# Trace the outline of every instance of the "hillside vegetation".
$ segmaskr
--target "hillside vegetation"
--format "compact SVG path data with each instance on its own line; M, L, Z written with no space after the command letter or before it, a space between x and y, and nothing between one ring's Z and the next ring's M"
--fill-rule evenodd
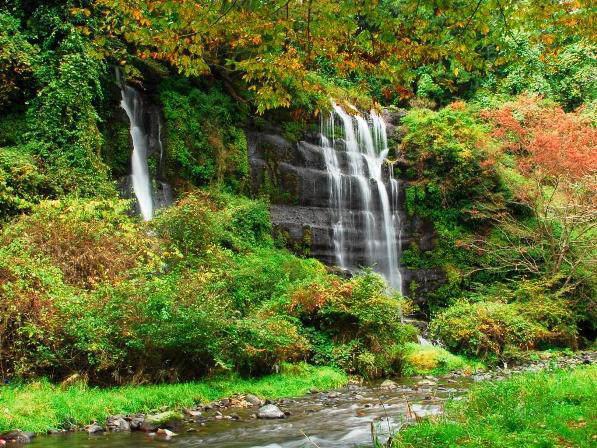
M416 311L430 319L430 334L452 352L490 362L523 359L529 349L588 346L595 341L596 281L595 179L597 163L595 116L597 67L592 29L594 14L589 1L438 0L320 1L245 0L240 1L100 0L11 0L0 3L0 377L13 383L45 377L58 382L74 374L94 385L137 384L183 381L226 374L261 375L278 371L282 363L303 361L369 377L418 372L411 361L418 331L401 318ZM387 289L383 279L368 269L351 278L341 277L316 260L292 253L273 235L269 207L277 195L251 191L246 129L273 126L292 141L317 128L319 116L329 111L331 97L343 104L403 111L398 140L389 143L396 176L407 181L406 206L408 217L433 224L435 245L427 251L405 246L402 261L404 267L438 269L447 280L416 310L411 300L418 285L402 297ZM119 197L122 178L130 173L131 147L128 122L123 120L116 71L160 109L163 121L164 175L175 191L176 202L146 223L133 213L132 203ZM466 367L468 361L439 354L446 364Z

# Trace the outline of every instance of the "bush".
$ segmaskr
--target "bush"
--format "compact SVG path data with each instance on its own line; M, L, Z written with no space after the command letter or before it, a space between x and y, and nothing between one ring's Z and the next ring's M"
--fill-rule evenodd
M129 279L142 268L151 271L155 268L150 239L134 230L133 220L124 213L128 206L125 201L92 201L66 200L61 202L45 201L34 207L31 215L23 216L4 228L0 234L0 271L3 280L0 289L3 322L0 328L5 373L24 375L43 373L53 375L56 371L69 372L107 366L111 368L122 358L122 345L113 349L113 343L107 335L119 331L120 321L114 317L122 314L121 305L106 300L105 289Z
M0 235L1 306L0 335L4 374L22 376L47 375L58 380L75 372L86 375L93 383L173 381L226 370L255 374L272 372L284 362L301 360L329 363L371 376L399 370L402 342L415 338L414 328L399 323L405 300L387 295L384 280L370 272L347 281L332 275L315 259L302 259L273 246L267 203L213 192L193 191L147 224L127 215L127 201L103 200L80 200L44 201L6 227ZM146 232L149 224L155 232Z
M261 246L272 246L270 214L268 207L265 202L227 194L194 190L183 196L177 203L176 207L171 207L164 210L153 220L151 224L158 234L169 241L173 247L185 256L204 254L209 245L218 245L238 252L245 251Z
M399 149L408 163L403 174L409 181L405 194L405 205L408 214L426 223L426 227L434 230L433 248L422 251L413 243L403 251L402 263L411 269L442 269L448 282L436 291L424 292L427 305L432 312L449 304L472 282L495 282L496 273L474 269L479 265L479 254L474 249L474 241L492 225L491 218L504 210L509 193L498 175L498 155L489 134L489 129L464 102L456 102L438 111L426 109L413 109L403 119L405 134ZM476 276L466 277L467 272L476 271Z
M300 285L293 290L286 305L288 312L300 319L304 325L314 329L307 332L313 345L314 359L332 363L350 372L357 372L369 377L376 377L385 373L398 372L400 368L401 353L399 349L405 342L416 339L416 330L411 326L400 323L403 312L410 305L402 299L386 295L386 284L380 276L371 272L366 272L348 281L344 281L331 276L326 280Z
M509 304L497 302L488 302L474 303L460 302L440 313L432 322L430 328L434 336L439 338L446 345L448 349L474 356L500 355L508 345L528 349L534 347L544 332L542 327L520 315L515 306Z
M21 244L28 247L37 256L48 257L54 265L59 268L66 283L88 289L104 281L117 282L127 277L132 269L150 261L151 255L149 240L138 234L133 226L133 220L124 213L129 205L126 201L110 200L82 201L81 200L45 201L36 206L31 215L23 216L13 224L6 227L2 233L1 242L5 244L19 239Z
M449 349L475 356L508 356L507 352L514 353L518 350L526 350L538 347L561 346L576 346L576 337L577 333L574 314L569 303L565 300L553 296L542 282L522 281L515 284L513 288L497 288L480 298L481 302L462 301L439 313L431 324L431 331L444 342Z
M42 171L39 167L38 160L29 152L27 147L20 146L16 147L0 148L0 219L9 217L30 210L32 206L40 200L49 188L47 176Z

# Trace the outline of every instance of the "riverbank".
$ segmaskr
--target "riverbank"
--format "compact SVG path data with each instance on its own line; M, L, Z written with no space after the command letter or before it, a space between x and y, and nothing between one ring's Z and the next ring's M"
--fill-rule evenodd
M389 434L426 417L437 418L452 399L460 400L479 383L507 383L510 377L530 376L541 371L582 368L597 361L597 352L529 352L528 362L517 366L472 369L469 362L456 371L430 374L462 363L446 358L442 350L435 348L435 356L430 356L432 349L423 347L420 358L425 361L411 359L411 366L428 366L426 374L367 383L348 379L344 373L328 368L283 364L281 374L246 381L237 377L213 379L202 382L170 385L132 386L104 389L86 387L81 384L54 386L45 381L21 386L4 386L0 391L0 424L3 430L16 428L43 433L47 431L63 435L33 439L33 446L78 447L92 436L98 448L151 446L154 437L163 437L157 429L177 431L176 443L181 446L198 440L228 448L242 448L252 446L269 446L274 442L283 447L301 446L306 433L321 446L342 446L344 442L359 446L371 442L371 426L382 440L387 440ZM276 419L259 418L267 410L275 415ZM69 431L54 431L60 427Z
M44 381L31 383L20 386L1 386L0 391L0 432L16 429L38 433L44 433L58 429L77 429L96 421L103 424L108 416L163 412L167 410L191 408L200 403L206 403L240 394L253 394L263 399L277 399L283 397L300 396L314 389L326 390L340 387L348 382L348 378L343 372L327 367L315 367L304 364L283 365L281 373L256 379L243 379L238 377L220 378L197 382L174 384L127 386L103 389L86 387L82 384L75 384L68 387L61 387Z
M491 447L511 448L524 446L547 447L555 446L570 447L589 447L597 444L597 366L593 364L565 370L523 373L501 381L485 383L471 389L467 400L450 402L444 416L426 420L398 432L391 448Z

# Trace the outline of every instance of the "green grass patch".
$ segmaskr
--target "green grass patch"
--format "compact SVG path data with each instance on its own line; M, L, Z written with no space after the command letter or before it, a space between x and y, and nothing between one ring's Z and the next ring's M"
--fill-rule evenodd
M397 433L393 448L457 447L501 447L595 447L597 430L597 366L589 366L569 371L544 372L522 374L500 382L483 384L472 389L467 400L463 402L454 402L449 405L445 416L438 421L426 421Z
M402 372L404 376L421 375L431 374L432 375L441 375L452 372L461 371L468 373L472 373L485 366L479 361L471 360L461 356L455 355L440 347L429 345L424 345L413 343L406 343Z
M281 373L256 379L245 379L235 376L210 379L202 382L105 388L94 388L78 385L65 388L43 381L16 386L5 386L0 389L0 431L18 428L27 431L44 432L53 428L85 425L95 420L102 422L108 415L152 412L164 407L175 409L191 406L236 394L251 393L264 398L272 399L305 394L310 388L327 389L340 387L347 382L346 374L328 367L315 367L304 364L284 364Z

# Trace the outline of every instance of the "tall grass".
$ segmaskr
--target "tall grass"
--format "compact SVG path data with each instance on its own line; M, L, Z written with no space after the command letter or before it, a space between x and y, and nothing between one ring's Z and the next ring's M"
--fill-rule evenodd
M452 404L444 417L436 421L427 421L406 429L396 436L393 448L458 447L508 448L537 447L594 447L597 443L597 366L591 366L568 371L529 373L516 376L500 382L483 384L472 389L466 401Z
M84 385L76 385L64 388L43 381L16 386L0 386L0 431L19 428L26 431L43 432L53 428L85 425L96 420L101 423L108 415L150 412L166 407L172 409L187 407L236 394L250 393L269 399L305 394L310 388L327 389L339 387L348 381L345 374L329 367L314 367L300 364L284 366L282 373L255 379L245 379L237 377L216 378L200 382L106 388L91 388Z

